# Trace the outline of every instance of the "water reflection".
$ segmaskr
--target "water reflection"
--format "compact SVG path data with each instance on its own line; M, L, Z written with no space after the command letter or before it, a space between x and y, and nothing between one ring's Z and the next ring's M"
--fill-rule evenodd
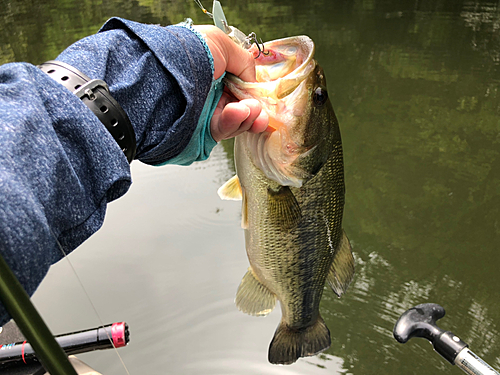
M414 3L414 8L390 2L374 2L372 7L364 7L355 20L371 15L363 26L343 14L337 17L335 52L325 54L336 58L325 69L336 96L333 100L343 131L346 161L347 208L345 226L352 239L358 260L357 277L349 292L342 300L326 299L324 304L331 313L328 323L339 343L329 351L349 360L344 364L356 374L377 373L383 363L385 372L405 371L417 373L453 371L418 341L402 346L392 340L391 330L397 317L409 307L427 301L437 301L447 308L448 314L441 324L468 340L477 341L477 352L488 356L491 363L498 363L499 346L486 338L496 336L498 320L498 291L492 286L498 283L496 248L498 243L499 167L498 141L500 132L498 86L498 63L495 57L499 48L495 24L499 21L498 4L480 4ZM475 29L470 24L471 8L475 11L489 10L484 22L476 19ZM356 342L344 349L342 342ZM478 320L472 324L472 315Z
M352 241L357 263L357 275L347 294L341 300L326 290L321 312L332 333L332 346L325 354L285 368L267 365L267 349L280 314L264 319L248 317L234 309L233 296L247 266L238 204L219 201L215 190L232 175L231 144L223 144L208 162L185 168L170 167L159 169L133 165L134 186L128 195L111 206L103 229L71 257L105 322L124 318L131 324L132 345L121 352L133 373L244 373L323 374L327 373L372 374L439 374L456 372L423 341L412 340L406 345L397 344L391 334L395 321L404 310L423 302L439 302L448 312L439 325L456 333L490 364L500 369L499 324L500 320L499 261L497 254L500 237L500 99L499 90L500 4L487 1L376 0L303 2L291 0L237 2L222 1L229 21L243 30L254 30L263 40L308 33L316 43L318 59L327 76L330 97L340 122L344 145L347 197L344 226ZM177 22L190 15L196 22L209 22L192 1L45 1L36 5L22 0L0 0L0 62L22 60L38 63L52 58L75 39L96 31L108 16L117 15L144 22L160 23ZM96 321L64 264L57 264L34 298L56 333L94 326ZM106 374L120 374L124 371L105 353L93 353L84 359ZM111 270L119 270L120 278L110 278Z

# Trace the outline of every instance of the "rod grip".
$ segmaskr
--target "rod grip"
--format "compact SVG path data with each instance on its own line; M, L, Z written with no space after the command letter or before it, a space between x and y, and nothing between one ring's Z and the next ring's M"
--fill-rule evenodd
M118 322L101 327L64 334L56 336L55 339L59 345L67 355L71 355L98 350L124 347L129 342L130 336L127 323L123 322ZM27 363L39 361L32 347L27 341L4 345L0 345L0 369L6 366L10 366L16 363Z

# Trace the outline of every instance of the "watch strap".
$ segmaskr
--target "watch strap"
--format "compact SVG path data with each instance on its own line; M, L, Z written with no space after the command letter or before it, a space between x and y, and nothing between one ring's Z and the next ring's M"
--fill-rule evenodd
M134 158L136 153L136 144L135 133L131 123L127 115L120 105L112 96L107 85L104 81L97 79L91 79L77 69L70 65L59 61L51 60L38 65L39 68L80 98L85 105L93 112L104 125L122 150L130 164Z

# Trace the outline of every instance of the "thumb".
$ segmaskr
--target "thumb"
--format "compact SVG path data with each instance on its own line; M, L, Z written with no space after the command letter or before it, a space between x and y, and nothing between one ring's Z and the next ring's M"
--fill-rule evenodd
M232 42L225 45L227 53L227 65L226 70L242 79L243 81L252 82L256 82L255 64L255 60L252 54L238 45L228 37L226 38Z
M243 81L256 82L255 67L255 61L252 54L239 46L234 42L221 30L214 26L208 25L195 25L195 29L199 31L204 37L211 52L214 60L214 78L217 79L226 71L240 77Z

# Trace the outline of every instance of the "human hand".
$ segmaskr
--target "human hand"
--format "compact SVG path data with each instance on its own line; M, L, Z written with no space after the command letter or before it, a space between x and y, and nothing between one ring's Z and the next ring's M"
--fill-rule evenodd
M215 141L218 142L223 139L231 138L246 131L257 133L263 132L267 128L269 119L267 113L263 111L260 103L254 99L247 99L239 101L228 92L224 92L215 110L211 120L211 134ZM194 28L203 35L212 54L214 61L214 79L217 79L226 71L239 76L243 81L256 82L255 67L255 60L251 54L235 44L227 35L215 26L205 25L199 25Z

